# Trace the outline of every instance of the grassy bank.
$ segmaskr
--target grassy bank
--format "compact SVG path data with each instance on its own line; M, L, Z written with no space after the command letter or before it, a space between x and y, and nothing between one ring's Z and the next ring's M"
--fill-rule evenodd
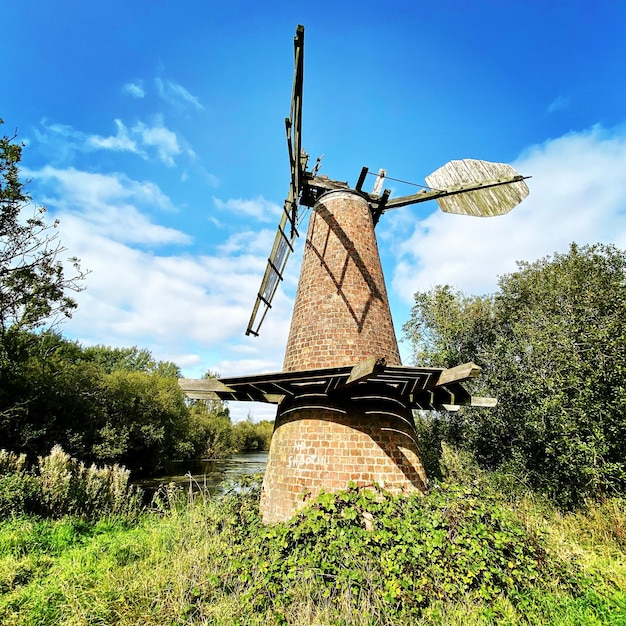
M151 509L136 518L112 516L90 522L71 515L52 521L35 517L17 517L0 522L0 624L51 625L315 624L626 624L626 501L616 498L564 515L530 495L502 498L484 476L471 485L443 484L424 497L400 499L379 494L367 495L351 489L335 497L325 495L292 522L265 529L259 521L256 487L217 498L164 491Z

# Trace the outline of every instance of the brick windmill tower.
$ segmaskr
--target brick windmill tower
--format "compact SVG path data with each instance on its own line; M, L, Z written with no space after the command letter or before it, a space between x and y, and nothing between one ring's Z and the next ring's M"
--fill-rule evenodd
M469 362L450 369L401 366L374 229L385 211L435 198L445 212L485 217L508 212L529 194L522 177L508 165L471 160L452 161L426 178L428 187L414 195L391 199L389 190L383 190L384 172L379 172L372 194L361 190L369 170L363 168L355 187L318 175L319 160L310 172L300 139L302 106L304 27L298 26L294 42L295 66L290 118L285 119L291 169L291 182L284 209L246 334L257 336L275 294L298 231L299 208L311 207L300 277L282 372L216 380L180 380L181 387L192 398L262 401L279 404L263 485L260 506L266 524L289 519L310 495L343 489L351 481L364 488L376 483L397 494L425 490L426 482L413 421L413 409L457 410L461 405L494 406L495 399L471 397L461 383L478 375L481 369Z

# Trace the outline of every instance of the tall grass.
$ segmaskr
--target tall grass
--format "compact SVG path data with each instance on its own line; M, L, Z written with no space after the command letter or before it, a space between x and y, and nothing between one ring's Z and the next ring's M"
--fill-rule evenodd
M497 494L490 475L455 480L472 469L450 458L448 481L423 497L397 498L381 492L369 495L352 488L335 496L324 494L287 524L263 527L258 510L258 482L247 482L220 496L163 487L150 508L134 518L105 514L98 519L68 515L55 519L17 516L0 523L0 623L8 625L200 625L335 624L339 625L412 624L472 625L477 624L626 624L626 546L624 540L626 500L616 498L565 515L531 493Z
M82 518L93 520L109 514L116 515L136 515L141 508L142 495L140 490L130 484L130 472L119 465L99 467L94 465L88 466L72 458L57 445L47 457L39 457L35 466L29 467L25 455L19 455L0 449L0 517L33 514L56 518L66 515L75 515Z

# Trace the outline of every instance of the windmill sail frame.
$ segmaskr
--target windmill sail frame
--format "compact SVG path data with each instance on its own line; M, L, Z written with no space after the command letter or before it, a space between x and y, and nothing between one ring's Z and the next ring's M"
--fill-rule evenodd
M246 335L258 336L260 328L269 309L279 284L283 279L283 273L289 256L293 249L294 240L298 236L297 225L298 206L302 187L303 174L306 164L306 156L303 156L301 144L302 109L304 58L304 26L298 25L294 41L294 73L290 114L285 120L287 143L291 174L291 182L268 262L246 331Z

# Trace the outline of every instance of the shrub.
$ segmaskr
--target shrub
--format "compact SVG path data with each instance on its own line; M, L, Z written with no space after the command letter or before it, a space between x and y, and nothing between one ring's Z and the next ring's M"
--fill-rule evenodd
M35 514L56 518L69 514L92 520L108 515L132 516L137 514L141 508L142 494L140 490L129 483L130 472L121 466L88 467L64 452L60 446L55 446L47 457L39 457L37 467L27 471L24 457L1 451L0 456L0 498L0 517L24 514Z
M470 598L488 602L503 596L515 603L527 589L539 587L547 580L558 581L565 587L577 588L577 578L551 555L539 531L528 529L503 502L480 481L469 485L436 485L427 496L394 496L384 491L361 491L354 486L338 494L324 493L287 523L240 534L241 544L229 561L241 584L248 586L248 599L255 610L264 611L273 606L281 610L302 599L295 597L298 589L309 588L313 603L379 603L372 609L376 615L417 616L427 607L439 602L458 602Z

